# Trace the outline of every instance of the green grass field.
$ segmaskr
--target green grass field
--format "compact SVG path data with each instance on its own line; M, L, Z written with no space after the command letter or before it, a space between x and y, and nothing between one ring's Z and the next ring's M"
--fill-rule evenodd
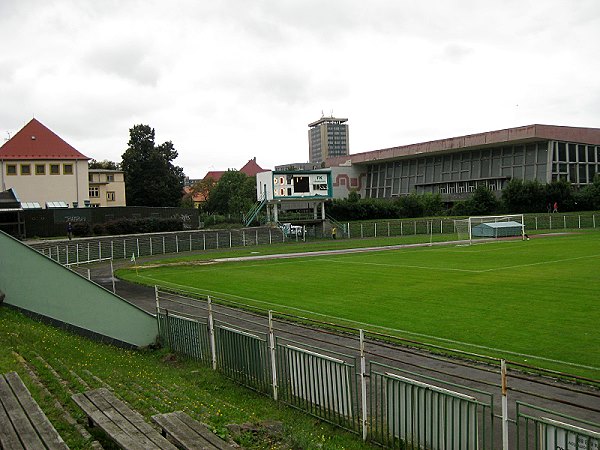
M342 321L354 321L354 326L489 355L600 379L600 232L585 232L534 238L529 241L504 241L465 246L449 245L374 252L317 256L275 260L234 262L197 266L188 265L145 268L137 274L132 270L119 273L122 277L133 281L188 289L278 311Z

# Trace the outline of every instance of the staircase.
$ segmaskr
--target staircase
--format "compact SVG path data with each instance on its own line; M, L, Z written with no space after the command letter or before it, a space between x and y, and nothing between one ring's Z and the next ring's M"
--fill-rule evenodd
M262 195L258 200L244 216L243 218L244 226L248 227L256 217L262 209L267 202L266 196Z
M347 224L342 223L336 220L327 214L326 215L326 219L325 226L330 233L334 226L337 230L337 237L348 237L348 235ZM329 225L328 227L326 226Z

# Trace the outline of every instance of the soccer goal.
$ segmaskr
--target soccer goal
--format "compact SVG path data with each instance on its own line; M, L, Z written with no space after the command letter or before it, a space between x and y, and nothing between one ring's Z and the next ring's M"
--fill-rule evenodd
M489 239L519 236L525 240L525 232L524 217L522 213L515 215L493 216L479 216L456 220L454 221L455 229L460 240L468 240L470 244L474 240L483 239Z

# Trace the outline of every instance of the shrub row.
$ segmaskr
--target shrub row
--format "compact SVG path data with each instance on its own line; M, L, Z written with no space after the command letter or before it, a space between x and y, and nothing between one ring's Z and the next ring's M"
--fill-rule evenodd
M73 224L73 234L80 237L94 235L117 235L162 232L166 232L179 231L183 230L183 221L178 218L159 218L152 217L148 218L131 219L125 218L113 220L105 223L91 225L86 222L80 222Z

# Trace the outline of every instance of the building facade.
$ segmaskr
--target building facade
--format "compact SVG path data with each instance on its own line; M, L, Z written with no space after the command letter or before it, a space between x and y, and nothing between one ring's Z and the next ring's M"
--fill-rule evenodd
M89 175L89 196L90 206L95 207L103 207L126 206L124 172L117 170L93 169L88 169Z
M21 202L37 202L42 206L51 207L58 204L72 207L83 206L89 202L88 187L88 158L67 143L37 120L33 119L0 148L0 191L12 189L16 192Z
M494 191L501 191L510 179L535 180L545 184L559 179L567 181L577 188L589 184L600 171L600 129L541 125L519 127L361 153L344 157L330 158L326 165L339 168L352 167L354 176L358 176L357 190L363 198L389 198L416 193L420 194L427 193L441 194L443 201L450 202L467 198L478 186L483 185Z
M341 157L349 154L349 132L346 118L336 118L332 116L330 117L323 117L316 121L309 124L308 136L309 146L309 162L317 165L330 158Z

